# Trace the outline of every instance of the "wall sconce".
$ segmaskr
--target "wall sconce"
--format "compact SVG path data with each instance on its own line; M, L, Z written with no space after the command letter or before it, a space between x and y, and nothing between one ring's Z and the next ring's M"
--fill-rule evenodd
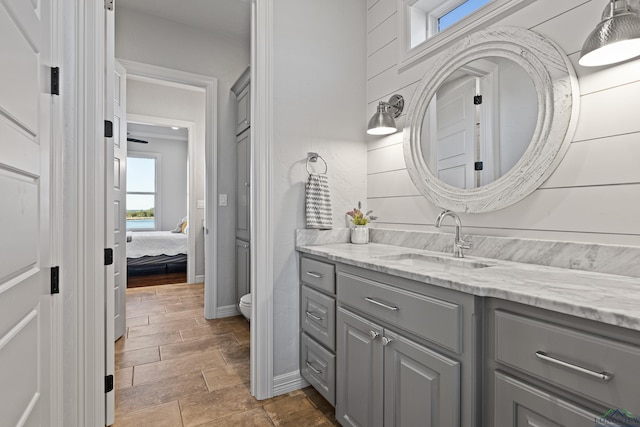
M582 48L579 64L583 66L596 66L607 65L627 60L640 55L640 18L637 12L630 7L628 0L611 0L604 10L600 22L587 38Z
M371 135L388 135L397 131L395 120L400 115L403 110L404 104L404 100L402 96L397 94L390 97L389 102L381 101L377 107L377 111L370 120L368 126L367 133Z

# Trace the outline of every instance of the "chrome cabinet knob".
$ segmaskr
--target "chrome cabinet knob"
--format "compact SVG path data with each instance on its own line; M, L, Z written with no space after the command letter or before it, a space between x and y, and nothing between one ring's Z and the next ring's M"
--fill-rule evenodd
M392 340L386 337L382 337L382 345L386 347L387 346L392 342Z
M374 331L370 331L369 334L370 338L373 340L378 338L379 337L379 333Z

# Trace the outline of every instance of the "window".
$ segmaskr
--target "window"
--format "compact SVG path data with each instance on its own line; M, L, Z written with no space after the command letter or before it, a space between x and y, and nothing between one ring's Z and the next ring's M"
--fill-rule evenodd
M491 1L492 0L468 0L438 18L438 32L440 32L474 12Z
M159 159L156 155L134 155L127 157L127 185L126 208L126 226L127 230L154 230L158 228L159 224L157 175Z
M435 0L418 0L409 6L411 10L410 16L411 24L411 47L413 48L471 14L493 0L449 0L444 2Z
M428 54L444 48L451 43L477 29L483 28L532 3L537 0L397 0L401 10L400 17L400 72Z

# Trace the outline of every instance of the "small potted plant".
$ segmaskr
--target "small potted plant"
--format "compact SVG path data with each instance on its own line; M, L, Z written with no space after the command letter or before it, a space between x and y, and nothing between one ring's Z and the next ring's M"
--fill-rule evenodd
M362 212L362 205L359 200L358 207L346 213L348 214L354 226L351 230L351 242L355 244L366 244L369 240L369 230L367 227L368 223L377 219L377 217L370 214L374 211L370 210L365 213Z

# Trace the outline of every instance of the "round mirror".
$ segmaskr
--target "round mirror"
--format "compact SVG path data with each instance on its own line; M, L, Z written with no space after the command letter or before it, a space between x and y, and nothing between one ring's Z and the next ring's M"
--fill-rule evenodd
M409 106L404 134L405 159L410 176L421 193L439 207L459 212L487 212L503 208L520 200L536 189L550 175L562 158L571 141L577 117L577 80L568 60L556 45L535 32L515 27L497 27L472 34L438 55L418 86Z

